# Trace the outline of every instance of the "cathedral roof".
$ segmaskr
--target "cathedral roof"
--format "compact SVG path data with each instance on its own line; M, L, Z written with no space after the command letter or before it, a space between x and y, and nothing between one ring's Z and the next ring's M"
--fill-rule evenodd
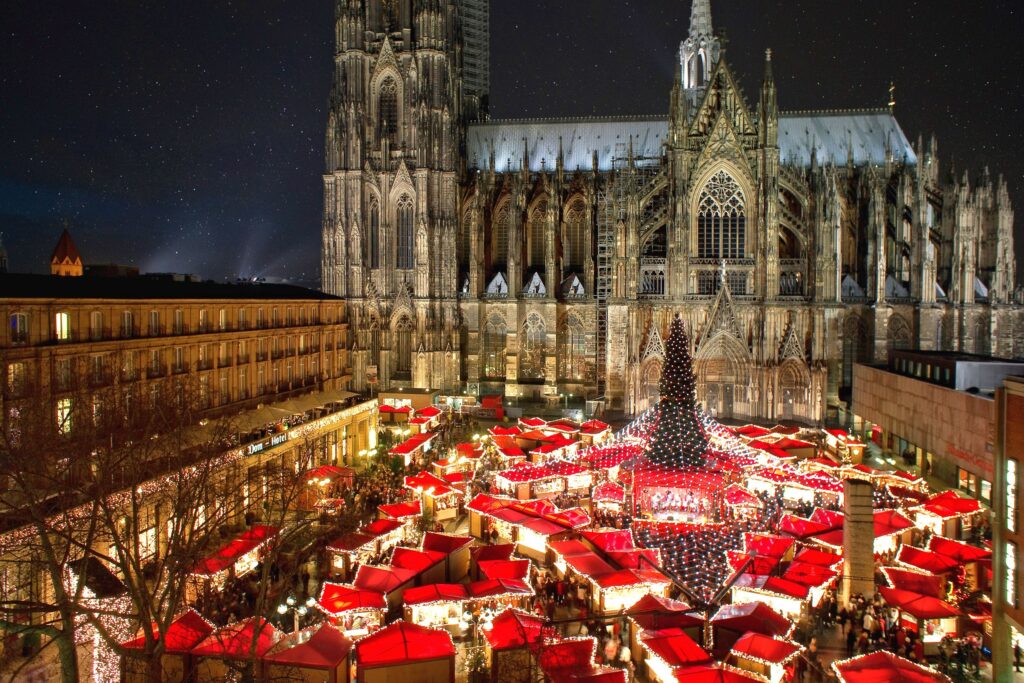
M493 154L497 172L520 170L526 149L530 171L554 170L561 142L565 169L571 171L578 169L592 171L596 153L597 171L612 171L614 160L627 158L631 141L635 158L660 158L663 144L668 140L668 120L664 117L609 117L565 119L502 120L470 125L467 132L467 155L470 168L487 169ZM783 164L809 167L813 148L819 163L846 164L851 148L855 165L885 164L887 147L891 149L894 160L914 164L917 159L911 144L891 112L887 110L862 110L827 112L798 112L782 114L779 121L780 158Z

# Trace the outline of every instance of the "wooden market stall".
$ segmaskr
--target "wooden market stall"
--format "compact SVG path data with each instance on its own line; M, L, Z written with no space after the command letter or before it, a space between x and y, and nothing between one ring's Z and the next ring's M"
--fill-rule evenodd
M357 683L454 683L456 651L450 635L444 630L427 628L402 621L398 621L358 641L354 648L357 667Z
M936 670L913 662L886 651L880 651L835 662L831 664L839 683L873 683L877 682L896 683L950 683L950 679Z
M495 617L489 627L482 630L486 648L485 653L489 664L490 680L494 683L533 683L533 655L540 647L546 632L545 620L529 613L512 608L507 608Z
M332 576L347 580L351 579L356 567L373 562L378 557L398 545L405 538L406 526L405 522L391 519L380 519L372 521L354 532L347 533L328 544L327 549Z
M674 671L679 668L698 664L711 663L711 655L680 628L668 628L655 631L646 631L639 636L639 643L643 652L643 658L648 674L648 679L657 683L675 683Z
M780 683L789 676L793 676L793 665L796 659L804 649L802 645L784 638L766 636L755 632L748 632L739 638L730 650L728 662L736 667L767 679L769 683Z
M461 622L465 605L469 598L469 593L466 586L460 583L440 583L420 586L407 589L403 596L403 613L405 621L422 626L447 630L452 636L460 636L462 632Z
M417 494L424 503L425 514L432 516L436 520L442 522L454 519L460 515L464 493L444 479L428 472L423 471L413 476L406 476L404 480L404 486Z
M771 637L788 637L797 624L762 602L750 602L723 606L711 618L709 623L712 630L713 654L718 659L724 659L741 636L748 632L754 632Z
M214 626L193 609L189 609L171 623L166 632L161 634L154 624L154 635L163 640L164 652L160 659L161 680L168 683L189 680L193 674L194 664L192 650L214 631ZM150 683L149 661L130 655L125 655L123 665L124 683ZM146 638L142 636L121 644L127 650L141 652L146 645Z
M383 593L358 587L354 585L337 583L327 581L323 583L316 605L329 619L331 623L339 629L349 638L355 638L376 630L383 625L387 608L387 602Z
M958 619L963 614L957 608L933 595L927 595L913 591L883 586L878 589L886 603L900 612L899 624L917 633L925 647L926 654L935 654L939 643L947 636L955 637L959 634Z
M329 624L323 624L319 627L286 636L264 656L265 681L290 681L298 683L349 683L349 655L353 643L340 631Z
M243 621L228 625L213 632L192 649L192 654L196 659L196 683L218 683L232 677L230 672L243 668L252 670L257 680L262 677L263 665L262 659L281 638L283 634L268 621L261 617L253 617Z
M187 594L191 602L198 597L208 595L212 592L219 592L230 579L240 577L254 570L259 562L266 546L274 541L280 532L280 528L275 526L258 525L249 528L234 538L196 562L191 571Z

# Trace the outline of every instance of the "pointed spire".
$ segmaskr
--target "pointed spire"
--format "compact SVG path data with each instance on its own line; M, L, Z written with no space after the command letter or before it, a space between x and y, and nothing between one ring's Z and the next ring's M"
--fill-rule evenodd
M697 38L703 36L709 36L713 35L713 29L710 0L693 0L691 7L691 15L689 35L692 38Z

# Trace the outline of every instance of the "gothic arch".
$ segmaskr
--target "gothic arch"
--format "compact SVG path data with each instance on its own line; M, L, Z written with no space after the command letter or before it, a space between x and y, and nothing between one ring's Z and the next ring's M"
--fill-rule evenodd
M640 367L639 380L639 404L636 410L637 414L657 404L660 398L660 381L663 369L663 360L655 355L643 361Z
M591 351L586 337L586 327L579 315L574 312L569 312L562 319L559 332L560 345L559 362L560 366L559 373L562 378L571 381L590 381L592 377Z
M590 255L586 253L588 227L586 221L586 205L582 196L576 195L569 201L565 219L565 237L562 243L563 268L566 273L575 273L582 274L586 262Z
M509 262L509 252L512 217L511 210L511 198L506 195L498 201L492 215L490 237L490 259L491 267L496 270L505 270Z
M393 316L392 331L392 364L394 371L393 375L398 378L409 378L412 369L413 341L415 326L412 318L405 309L399 309Z
M483 377L491 377L498 378L506 376L507 322L503 315L497 312L491 312L488 317L483 329L481 345L482 355L482 363L481 372Z
M690 253L695 257L698 253L698 212L703 191L716 175L723 172L729 176L738 186L745 200L747 244L749 244L753 226L756 226L757 216L756 188L752 181L749 169L742 167L730 159L720 159L704 164L703 168L694 174L687 201L690 211ZM743 249L746 254L746 244Z
M980 314L975 317L972 330L974 337L974 352L978 354L986 355L991 352L991 347L990 330L988 318L984 314Z
M734 335L720 332L700 348L695 357L695 373L697 377L698 398L712 414L730 417L736 408L736 404L747 400L747 388L750 382L750 356L746 347Z
M843 324L842 347L842 372L840 385L844 387L852 387L853 370L854 364L869 361L869 347L867 329L862 319L857 314L849 314L845 319Z
M895 314L889 318L887 329L887 349L891 356L893 350L908 349L912 347L913 339L912 329L903 317Z
M546 193L538 196L531 204L527 214L528 218L526 237L526 245L527 265L530 270L543 270L545 266L545 248L547 225L548 196Z
M744 187L743 177L730 170L722 163L702 175L701 180L693 186L691 200L691 253L698 258L716 259L735 259L746 258L751 228L755 224L753 193Z
M542 379L544 375L544 356L546 344L546 325L542 317L536 313L530 313L525 319L520 336L520 378L525 379Z
M398 129L393 132L392 140L402 143L403 137L402 133L405 121L405 83L395 62L391 61L378 67L371 80L370 87L370 119L373 123L377 136L381 134L382 113L381 108L382 103L389 105L392 87L393 91L394 120Z
M396 252L395 267L400 270L411 270L414 266L415 203L409 193L402 193L394 204L394 217Z

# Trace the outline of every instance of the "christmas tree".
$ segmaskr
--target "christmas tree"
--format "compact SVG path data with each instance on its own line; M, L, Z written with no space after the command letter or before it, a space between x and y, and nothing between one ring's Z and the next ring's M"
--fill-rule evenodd
M648 445L647 460L660 465L679 468L701 468L706 464L705 457L709 441L697 410L695 389L696 379L693 371L687 336L681 318L677 315L673 321L666 345L666 363L663 370L660 385L661 398L657 409L658 413L652 435Z

